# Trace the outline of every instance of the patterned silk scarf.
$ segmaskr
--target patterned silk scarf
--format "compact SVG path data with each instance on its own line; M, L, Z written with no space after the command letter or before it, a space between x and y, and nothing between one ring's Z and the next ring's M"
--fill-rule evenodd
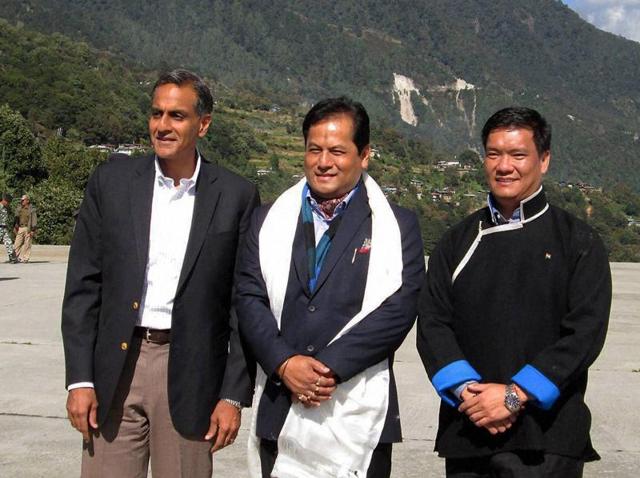
M342 215L344 208L339 209L336 216L331 221L329 227L325 232L316 246L313 212L309 197L307 197L307 187L303 189L302 205L303 227L309 276L309 282L308 284L310 292L314 292L321 269L330 247L332 240L336 233L342 219ZM325 217L331 217L336 210L336 207L348 194L340 198L331 199L319 204L320 207Z

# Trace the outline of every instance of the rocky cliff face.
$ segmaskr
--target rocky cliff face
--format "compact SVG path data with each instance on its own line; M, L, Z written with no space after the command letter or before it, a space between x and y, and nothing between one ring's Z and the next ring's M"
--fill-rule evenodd
M394 81L392 89L392 97L394 104L398 101L400 118L406 123L417 128L419 119L414 110L413 101L418 102L427 107L432 114L436 118L437 126L441 128L445 127L442 112L436 112L434 99L453 95L453 102L467 128L469 141L473 141L476 136L477 104L477 90L475 86L458 77L452 84L427 87L423 89L424 94L420 92L411 78L393 72Z

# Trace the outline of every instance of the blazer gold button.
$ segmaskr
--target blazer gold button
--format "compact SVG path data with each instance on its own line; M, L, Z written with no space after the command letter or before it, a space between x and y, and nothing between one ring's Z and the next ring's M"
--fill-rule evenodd
M126 351L128 349L128 345L127 342L122 342L120 346L121 348L121 350Z
M132 305L133 310L138 310L139 308L139 303L136 301L134 301Z

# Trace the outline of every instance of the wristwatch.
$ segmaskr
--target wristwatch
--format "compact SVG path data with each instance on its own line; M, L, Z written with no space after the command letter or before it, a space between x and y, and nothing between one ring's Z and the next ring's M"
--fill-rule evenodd
M230 399L224 398L222 400L230 404L235 407L240 411L241 411L243 407L241 403L238 401Z
M515 384L510 384L506 386L505 393L504 404L507 409L512 413L517 413L521 408L521 402L519 398L515 389Z

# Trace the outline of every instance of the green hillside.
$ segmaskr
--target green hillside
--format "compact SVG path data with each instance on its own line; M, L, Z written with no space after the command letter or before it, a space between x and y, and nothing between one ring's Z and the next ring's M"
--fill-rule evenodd
M640 192L640 44L597 30L560 2L555 0L530 2L523 0L374 1L250 0L200 0L141 2L90 0L5 0L0 6L0 16L43 31L62 33L123 56L149 70L178 65L194 68L228 87L250 89L278 104L288 106L312 102L323 96L347 93L364 102L377 123L384 121L411 136L426 140L451 153L469 148L479 151L479 128L491 113L504 105L519 104L539 108L555 126L553 177L610 186L622 180Z
M68 243L73 229L73 214L80 204L83 189L91 172L107 155L88 147L99 141L115 143L137 141L147 144L146 121L151 84L157 73L132 67L121 58L73 41L59 34L49 36L0 22L0 50L12 53L3 59L0 77L3 85L0 103L0 190L9 190L15 197L25 192L30 193L39 210L40 226L37 240L44 243ZM459 149L453 154L424 139L402 132L389 123L374 122L372 142L375 154L369 170L393 201L415 210L419 216L427 254L447 228L484 204L486 192L478 155L471 150ZM216 100L212 128L200 145L203 155L236 171L257 183L264 201L270 201L302 175L303 148L301 123L308 106L294 103L275 105L269 91L229 87L219 81L210 80ZM612 260L640 261L640 228L628 225L629 219L640 218L640 195L622 184L601 191L576 185L560 186L550 179L546 184L554 203L568 209L593 224L604 238Z
M128 142L146 135L144 126L148 101L148 83L143 82L144 76L135 73L120 59L114 58L112 54L99 51L83 43L74 42L60 34L46 35L9 25L7 21L0 19L0 50L2 54L0 62L0 104L7 103L39 127L50 130L62 129L65 135L91 143L104 142Z

